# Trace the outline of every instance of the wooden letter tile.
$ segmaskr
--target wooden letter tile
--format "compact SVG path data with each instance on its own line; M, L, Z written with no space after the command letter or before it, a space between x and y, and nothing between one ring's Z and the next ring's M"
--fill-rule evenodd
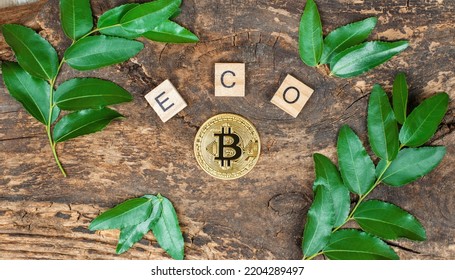
M288 75L284 80L272 99L271 102L287 113L296 118L312 94L314 90L309 87L292 76Z
M165 80L165 81L148 93L145 97L148 102L158 115L163 122L166 122L187 106L186 102L183 99L176 89L169 80Z
M215 63L215 96L238 97L245 97L245 63Z

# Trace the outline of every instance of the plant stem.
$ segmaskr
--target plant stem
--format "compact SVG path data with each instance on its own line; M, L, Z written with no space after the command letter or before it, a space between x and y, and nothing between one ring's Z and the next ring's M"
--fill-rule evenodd
M382 177L386 170L387 170L391 163L390 161L387 161L386 167L385 168L368 192L363 195L361 195L360 194L359 199L349 215L344 222L344 223L333 230L332 233L337 231L338 230L350 220L351 220L355 212L359 206L368 195L382 182Z
M62 173L64 177L67 177L67 175L64 169L61 164L60 159L59 161L58 155L56 151L56 143L54 142L52 137L50 128L46 127L46 129L49 141L50 146L53 153L53 155L57 165Z
M57 165L65 178L67 175L59 159L57 154L56 147L57 143L53 139L51 129L53 117L53 110L55 106L54 99L54 88L56 80L64 63L65 63L65 58L63 57L58 66L56 74L53 78L48 81L50 85L49 104L49 117L48 121L46 125L46 130L52 152ZM120 25L118 24L102 28L96 28L86 34L77 40L73 40L71 46L72 46L80 40L90 35L103 29L111 28Z
M73 42L71 45L71 46L78 42L80 40L100 30L97 28L96 28L86 34L82 36L82 37L74 41Z
M57 154L56 147L57 143L53 139L51 129L53 117L53 110L55 106L54 99L54 88L56 80L64 63L65 63L65 58L62 58L58 66L56 74L53 78L48 81L50 85L49 104L50 104L49 109L49 117L48 121L46 125L46 130L49 141L50 146L55 160L58 166L64 177L68 177L59 159ZM114 25L101 28L96 28L86 34L77 40L73 40L71 46L72 46L80 40L90 35L103 29L106 29L118 26L121 26L118 24Z
M367 196L382 182L382 177L385 173L391 164L392 163L391 161L387 161L384 169L380 175L378 177L375 182L372 186L364 195L359 195L359 199L354 207L344 222L339 226L332 230L332 234L333 233L337 231L353 218L353 216L360 205ZM310 260L319 255L325 254L323 253L325 252L321 251L307 258L302 258L305 260ZM401 150L402 146L398 149Z
M101 30L103 30L115 27L121 26L120 24L116 24L114 25L108 26L100 28L96 28L84 35L80 38L74 41L73 41L72 45L82 39L89 36L89 35L93 35L92 34Z
M55 160L58 166L64 177L68 176L67 175L63 167L62 166L57 154L56 149L56 142L54 142L51 131L51 127L53 118L53 110L55 106L53 99L54 99L54 88L55 82L62 66L65 60L63 59L62 59L57 69L57 72L54 78L49 81L50 85L49 103L50 105L49 114L49 118L46 126L46 130L49 141L50 146Z
M351 211L349 215L343 223L339 226L335 228L332 232L333 233L337 231L343 226L350 220L351 220L355 212L359 206L368 195L382 182L382 177L389 167L392 162L391 161L387 161L386 166L382 172L368 192L363 195L361 195L360 194L359 199L354 207Z
M311 256L306 258L304 256L303 260L311 260L316 257L323 254L323 251L319 252Z

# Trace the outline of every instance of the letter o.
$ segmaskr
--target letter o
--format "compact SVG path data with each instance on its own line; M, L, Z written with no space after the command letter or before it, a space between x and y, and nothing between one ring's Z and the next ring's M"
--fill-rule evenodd
M300 93L298 89L296 87L290 86L292 87L289 87L284 91L283 96L284 101L288 103L288 104L292 104L296 102L297 102L300 97ZM286 94L287 94L289 90L295 90L297 94L295 99L291 101L290 101L286 98Z

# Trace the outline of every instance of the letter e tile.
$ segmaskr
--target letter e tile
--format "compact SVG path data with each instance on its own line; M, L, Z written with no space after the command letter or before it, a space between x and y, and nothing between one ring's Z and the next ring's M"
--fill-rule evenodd
M155 111L163 122L166 122L182 110L187 106L187 104L173 85L169 80L166 80L160 84L146 95L144 96L150 105Z

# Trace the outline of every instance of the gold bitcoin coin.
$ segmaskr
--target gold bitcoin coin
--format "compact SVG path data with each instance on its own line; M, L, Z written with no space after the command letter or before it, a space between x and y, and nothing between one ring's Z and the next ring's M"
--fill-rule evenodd
M260 139L257 131L251 122L241 116L227 113L217 115L206 121L200 128L195 137L194 148L195 156L198 163L205 172L214 177L225 180L235 179L244 176L254 167L258 160L260 153Z

